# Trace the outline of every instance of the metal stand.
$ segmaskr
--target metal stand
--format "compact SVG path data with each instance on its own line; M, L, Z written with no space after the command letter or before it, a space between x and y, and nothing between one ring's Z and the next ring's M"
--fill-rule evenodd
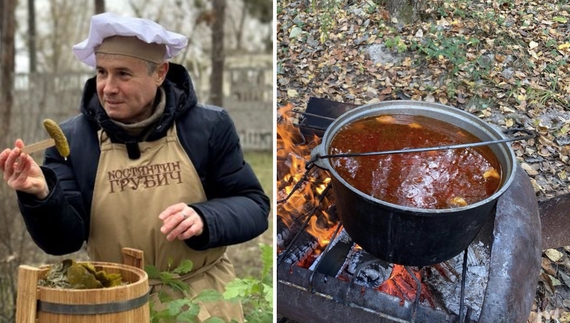
M329 183L318 198L318 203L310 210L309 214L306 219L302 226L290 242L285 250L278 256L277 265L278 267L284 258L289 254L291 247L295 245L295 243L301 232L303 232L308 225L311 217L312 217L324 198L328 193L332 186L330 183Z
M462 274L461 289L460 295L459 316L459 321L460 323L464 323L466 319L467 315L463 315L464 302L465 296L466 272L467 272L468 250L469 249L465 249L464 254L462 270Z
M404 266L404 267L410 276L412 277L416 284L416 295L412 308L412 316L410 322L413 323L415 320L417 312L417 307L418 309L421 293L421 280L417 278L409 266ZM422 272L421 269L420 267L420 272Z
M313 286L313 282L314 276L321 262L325 257L326 253L330 250L332 243L329 243L325 249L321 256L318 260L315 266L315 270L311 273L309 280L309 291L312 292ZM342 225L339 220L339 222L335 231L330 239L331 242L334 241ZM326 275L325 278L326 280Z

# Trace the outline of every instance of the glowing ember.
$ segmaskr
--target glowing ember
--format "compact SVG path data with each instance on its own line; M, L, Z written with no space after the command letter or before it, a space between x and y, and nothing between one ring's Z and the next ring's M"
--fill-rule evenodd
M391 295L399 297L403 304L403 300L414 301L417 293L417 285L416 281L406 270L404 266L400 265L394 265L392 272L389 278L381 284L378 290ZM435 305L433 299L426 284L421 283L420 302L428 302L433 308ZM418 281L421 281L421 274L419 270L412 270Z

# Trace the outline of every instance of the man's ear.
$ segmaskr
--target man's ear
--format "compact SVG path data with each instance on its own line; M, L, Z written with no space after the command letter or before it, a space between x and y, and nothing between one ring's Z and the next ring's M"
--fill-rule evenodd
M161 86L165 79L169 69L169 63L167 62L163 62L157 67L156 71L157 79L156 77L157 86Z

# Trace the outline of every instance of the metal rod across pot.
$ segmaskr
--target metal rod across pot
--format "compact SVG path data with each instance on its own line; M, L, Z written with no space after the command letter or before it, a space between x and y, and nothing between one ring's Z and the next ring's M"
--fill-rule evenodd
M523 129L510 129L509 132L513 132L515 131L528 133L529 135L522 136L514 138L509 138L486 141L470 143L441 146L431 147L413 148L394 150L367 152L355 153L333 154L322 155L318 154L313 158L312 163L315 159L322 158L330 158L351 157L370 156L405 153L413 153L431 151L466 148L482 146L517 141L537 138L538 134L529 130ZM310 161L307 165L312 164Z

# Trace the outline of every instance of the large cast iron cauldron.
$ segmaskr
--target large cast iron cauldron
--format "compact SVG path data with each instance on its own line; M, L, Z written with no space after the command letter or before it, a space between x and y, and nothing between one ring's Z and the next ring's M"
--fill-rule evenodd
M445 261L455 256L468 247L475 237L486 219L494 210L498 197L505 192L513 180L516 163L514 154L506 142L489 146L500 162L502 173L502 183L498 190L491 196L479 202L467 206L449 209L424 209L393 204L375 198L356 189L345 181L333 168L328 158L317 158L315 163L318 167L326 169L331 175L339 217L345 229L352 239L368 252L377 257L391 263L414 266L427 266ZM439 104L414 101L385 101L355 108L338 117L326 130L321 144L313 149L311 154L313 159L320 155L328 155L330 142L341 127L362 118L383 114L398 114L419 115L434 118L457 126L473 134L483 141L506 139L499 130L480 119L459 109Z

